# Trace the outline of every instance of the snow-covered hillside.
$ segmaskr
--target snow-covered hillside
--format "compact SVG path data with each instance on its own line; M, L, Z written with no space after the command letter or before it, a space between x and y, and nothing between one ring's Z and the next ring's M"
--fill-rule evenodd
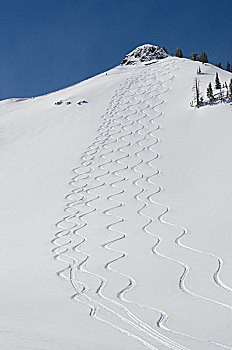
M232 349L232 244L230 207L232 191L231 179L232 137L232 105L222 104L194 109L189 106L192 96L192 86L199 63L173 57L167 57L161 60L151 60L148 64L122 65L74 86L45 96L28 99L13 99L0 102L0 155L1 159L0 190L1 243L0 248L1 277L0 298L0 348L4 350L123 349L196 350ZM214 80L217 71L222 82L230 80L232 74L208 64L201 66L202 73L199 77L202 91Z

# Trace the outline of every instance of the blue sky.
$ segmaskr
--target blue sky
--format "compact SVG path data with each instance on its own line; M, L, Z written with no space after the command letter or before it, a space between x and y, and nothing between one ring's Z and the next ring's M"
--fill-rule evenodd
M203 0L199 1L179 0L15 0L0 0L0 98L33 96L42 94L68 86L119 64L125 54L140 44L149 43L156 44L167 47L170 52L180 46L187 57L194 51L199 52L205 50L208 54L210 62L214 63L220 61L225 65L227 60L232 61L232 0Z

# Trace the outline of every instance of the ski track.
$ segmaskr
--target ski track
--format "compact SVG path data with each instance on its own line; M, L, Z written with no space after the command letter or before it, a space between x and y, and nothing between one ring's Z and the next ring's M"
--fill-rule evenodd
M190 266L181 261L165 255L158 250L162 245L162 238L149 231L149 227L153 221L157 220L162 224L180 229L181 233L173 242L182 248L201 254L206 254L211 259L216 259L219 266L212 277L213 282L224 291L232 292L231 288L220 279L220 273L223 267L223 259L211 253L190 247L182 243L181 239L188 234L187 228L166 221L164 217L172 210L165 204L157 202L155 198L164 189L151 180L160 173L160 169L154 167L151 163L160 156L151 148L161 141L154 135L160 128L156 120L165 116L157 109L165 102L160 96L170 89L165 87L166 83L172 80L176 64L155 63L160 69L153 72L152 67L143 67L140 74L130 77L115 93L103 118L103 122L98 130L98 135L94 141L82 155L80 165L73 169L74 175L70 183L73 189L66 197L65 217L56 224L58 231L52 241L54 258L63 263L65 267L57 272L58 276L63 278L70 282L75 292L71 299L86 304L90 309L90 316L115 328L119 331L137 340L147 347L156 350L158 344L171 349L187 350L187 348L177 343L154 328L150 326L129 310L130 303L161 314L155 325L170 335L174 334L200 342L231 350L229 346L175 331L167 327L168 314L160 309L132 302L124 296L136 285L136 281L133 277L118 271L115 267L118 261L127 257L127 252L112 248L113 243L127 238L127 233L117 230L117 224L121 224L125 221L124 217L115 215L114 210L124 206L119 197L126 193L127 170L131 168L135 176L131 183L139 189L133 198L142 205L136 212L145 220L142 230L156 239L156 243L151 248L152 253L180 265L184 269L178 283L180 290L192 297L197 298L231 309L230 305L214 300L190 290L185 285L185 280L190 271ZM116 256L102 267L122 280L127 281L124 288L116 292L116 298L105 296L104 291L108 279L87 269L91 255L82 249L88 238L84 235L88 227L88 216L96 214L99 210L97 204L101 197L100 189L108 187L116 191L105 198L109 201L109 207L101 212L106 216L112 218L112 222L105 227L111 233L110 240L101 244L102 248ZM161 206L162 212L157 218L153 218L145 214L145 210L150 203ZM99 281L96 289L78 277L79 273L86 275ZM152 184L158 189L146 196L146 200L140 199L141 195L147 193L146 184ZM153 169L153 174L149 176L138 170L142 163ZM153 158L146 160L142 157L145 150L153 152ZM138 163L130 167L126 161L131 155ZM160 99L154 106L148 102L155 98ZM166 71L162 74L164 66L170 68L172 74ZM158 116L150 117L148 110L155 112ZM143 146L143 141L151 140L148 146ZM140 148L137 152L133 152L134 145ZM171 78L162 80L168 74ZM122 156L112 157L120 152ZM118 327L117 320L123 321ZM98 316L103 311L103 317ZM136 135L137 141L132 140Z

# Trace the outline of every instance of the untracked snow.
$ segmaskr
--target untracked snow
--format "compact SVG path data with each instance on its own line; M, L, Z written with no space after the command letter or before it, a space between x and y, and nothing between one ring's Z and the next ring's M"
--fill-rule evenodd
M148 64L122 65L72 87L44 96L28 99L13 99L0 102L0 155L1 159L0 188L1 241L0 250L1 279L0 296L0 348L4 350L122 349L195 350L232 349L232 297L231 212L232 107L229 103L190 109L189 103L192 99L192 86L199 63L173 57L167 57L161 60L156 59ZM201 65L202 73L199 77L202 91L214 80L217 71L222 82L229 81L232 75L211 65Z

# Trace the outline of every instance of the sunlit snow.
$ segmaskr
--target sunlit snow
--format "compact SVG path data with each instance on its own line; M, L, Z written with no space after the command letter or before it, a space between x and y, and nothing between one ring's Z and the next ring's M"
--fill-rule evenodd
M88 349L159 349L191 350L232 349L232 300L231 209L232 108L229 103L192 109L189 104L192 99L192 87L199 63L173 57L161 59L153 59L152 64L122 65L74 86L48 95L29 99L13 99L0 102L0 153L1 161L0 184L1 241L0 250L1 273L0 302L0 346L2 350L23 349L65 350ZM229 81L232 75L211 65L201 65L200 85L203 93L217 71L222 82Z

